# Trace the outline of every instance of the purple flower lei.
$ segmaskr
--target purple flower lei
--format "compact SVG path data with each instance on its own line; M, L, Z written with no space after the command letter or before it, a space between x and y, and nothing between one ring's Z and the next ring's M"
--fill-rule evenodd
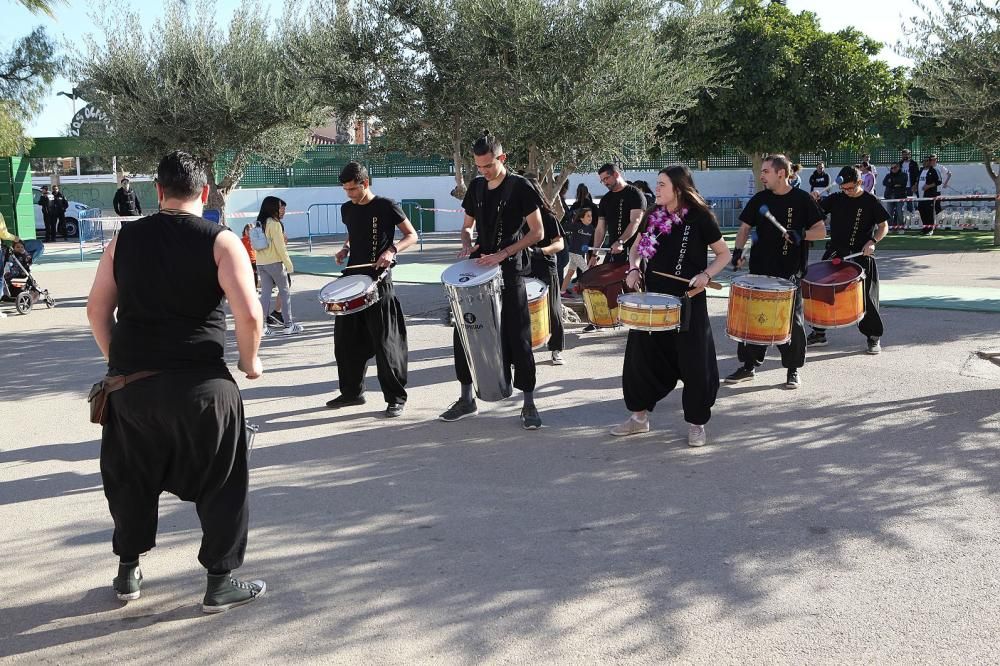
M638 244L638 254L647 260L652 258L657 253L658 236L662 234L669 234L675 226L680 225L683 218L688 214L688 209L684 208L677 213L670 213L663 207L657 207L647 218L647 230L641 237Z

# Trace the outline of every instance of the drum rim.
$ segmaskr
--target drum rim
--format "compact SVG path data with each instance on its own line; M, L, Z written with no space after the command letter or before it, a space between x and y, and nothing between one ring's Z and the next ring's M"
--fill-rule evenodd
M654 293L654 295L671 301L668 305L658 304L636 303L635 304L622 299L636 298L652 293L650 292L636 292L636 293L619 294L617 301L619 305L626 305L633 307L647 309L661 309L668 310L682 307L682 302L680 298L669 294Z
M781 293L789 291L794 291L797 287L793 282L784 278L780 278L772 276L768 276L751 274L752 275L746 275L734 277L730 282L730 286L736 286L753 290L773 292ZM787 286L781 284L777 287L761 286L751 284L747 285L742 282L754 277L759 277L774 280L779 280L787 283Z
M802 278L801 282L807 282L811 285L818 286L828 286L832 287L846 285L857 281L862 280L866 277L866 269L858 263L850 260L843 260L841 264L845 264L858 268L859 274L849 280L833 283L819 283L807 279L808 273L808 267L805 275ZM810 265L810 269L813 266L818 266L822 264L828 264L835 265L832 260L823 260Z
M328 283L321 288L317 297L320 302L325 304L339 302L349 299L363 296L370 291L375 282L368 275L345 275L337 278ZM338 283L343 281L344 285L359 282L365 287L359 293L336 299L324 299L324 291L329 287Z
M492 282L497 276L501 274L501 270L499 266L483 267L475 263L476 259L465 259L447 266L442 272L440 278L442 284L448 286L459 288L477 287ZM466 282L454 282L446 280L445 276L450 271L464 265L475 266L483 271Z

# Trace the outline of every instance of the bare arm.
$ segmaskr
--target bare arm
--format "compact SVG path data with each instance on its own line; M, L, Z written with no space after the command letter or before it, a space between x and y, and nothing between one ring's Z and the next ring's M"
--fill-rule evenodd
M263 370L258 354L263 325L263 316L260 304L256 294L252 270L247 253L237 237L233 234L224 232L217 235L214 247L214 255L218 270L218 279L228 301L236 326L236 337L239 356L238 368L245 373L248 379L255 379L260 376Z
M825 221L821 220L814 223L806 232L804 236L804 240L809 241L814 241L826 239L826 230Z
M708 246L712 249L714 256L714 260L706 269L692 278L689 284L693 289L688 293L688 297L696 295L705 289L711 279L716 275L722 271L731 260L731 253L723 237Z
M478 248L478 245L473 245L473 240L472 235L475 224L475 218L466 213L460 235L462 244L462 249L458 256L460 258L467 257Z
M493 254L483 256L478 259L477 264L488 266L498 265L505 259L538 243L543 237L543 224L540 210L536 209L525 218L528 230L519 241Z
M385 250L375 262L375 268L384 268L390 266L395 259L397 255L415 243L417 239L417 234L411 223L407 218L396 226L402 234L401 239L394 243L396 250L390 249Z
M615 241L620 247L619 252L623 249L628 240L634 236L639 227L643 213L643 209L632 209L630 212L630 221L620 237ZM612 245L612 251L614 254L614 243Z
M606 222L604 217L599 217L596 224L593 245L591 249L597 248L601 248L605 239L606 231Z
M114 254L116 247L117 236L105 250L100 260L95 278L88 297L87 306L87 314L93 336L105 360L109 360L109 350L112 330L115 323L115 315L118 293L113 270Z
M549 245L540 249L543 254L547 256L551 256L563 250L565 244L563 237L558 237Z

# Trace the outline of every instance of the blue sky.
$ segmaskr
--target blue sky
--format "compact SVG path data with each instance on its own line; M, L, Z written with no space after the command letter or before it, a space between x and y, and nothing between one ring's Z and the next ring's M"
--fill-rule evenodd
M880 56L892 65L906 65L907 61L895 54L891 48L900 36L901 24L905 18L916 15L918 11L913 0L787 0L789 8L797 12L805 10L817 13L825 30L834 31L850 25L887 44ZM57 9L56 20L32 14L10 0L0 0L3 19L0 23L0 48L8 48L15 39L28 33L37 25L46 25L50 32L72 49L74 41L84 34L98 32L90 15L97 3L74 0ZM73 110L73 103L65 97L55 95L58 91L70 91L72 83L60 79L52 87L51 94L44 102L44 112L29 126L29 133L34 136L58 136L69 123ZM148 29L162 12L163 3L156 0L117 0L113 6L141 9L144 29ZM240 0L217 0L220 20L227 21L241 4ZM280 16L283 5L282 0L261 0L261 4L269 10L271 16Z

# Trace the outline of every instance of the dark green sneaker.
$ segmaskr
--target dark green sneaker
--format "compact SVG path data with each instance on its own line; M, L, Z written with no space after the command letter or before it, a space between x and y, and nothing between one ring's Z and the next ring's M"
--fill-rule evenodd
M142 574L140 569L138 560L130 563L119 563L118 574L113 580L113 588L119 600L128 601L139 599L141 595Z
M245 582L232 577L231 573L217 575L207 574L207 589L202 608L204 613L219 613L248 603L265 594L266 590L266 583L262 580L257 580Z

